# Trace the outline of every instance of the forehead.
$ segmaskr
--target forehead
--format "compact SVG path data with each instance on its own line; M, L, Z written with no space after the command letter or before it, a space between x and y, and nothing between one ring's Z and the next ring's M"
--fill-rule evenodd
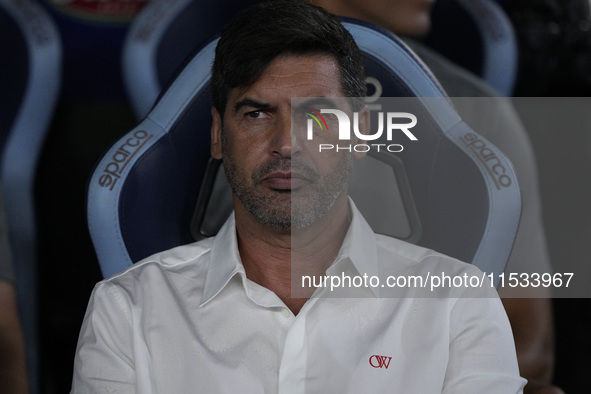
M320 54L310 55L288 55L277 57L270 63L257 81L247 88L235 88L230 92L229 103L235 102L247 97L252 99L261 100L272 105L278 104L285 101L290 101L292 97L340 97L344 95L341 85L340 71L337 61L331 56Z

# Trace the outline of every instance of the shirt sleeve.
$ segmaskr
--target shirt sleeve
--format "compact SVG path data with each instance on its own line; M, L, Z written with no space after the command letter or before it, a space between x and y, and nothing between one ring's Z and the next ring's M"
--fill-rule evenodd
M449 360L445 378L443 393L497 393L501 394L522 393L526 380L520 377L514 343L511 328L507 317L499 298L493 296L482 298L458 298L451 309L451 316Z
M95 288L91 296L78 341L74 367L74 374L71 392L76 394L83 393L135 393L135 369L133 357L133 346L130 309L122 294L115 286L108 282L101 282Z

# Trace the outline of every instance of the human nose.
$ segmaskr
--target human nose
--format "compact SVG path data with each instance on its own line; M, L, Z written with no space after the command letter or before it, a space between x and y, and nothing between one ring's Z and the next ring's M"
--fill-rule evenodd
M294 131L292 123L291 112L279 117L275 127L272 148L274 155L282 157L290 157L299 153L301 150L299 139Z

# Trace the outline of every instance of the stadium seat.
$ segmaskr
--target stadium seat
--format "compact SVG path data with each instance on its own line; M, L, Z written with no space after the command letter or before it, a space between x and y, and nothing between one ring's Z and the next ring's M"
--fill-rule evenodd
M499 4L491 0L438 0L435 4L432 11L432 27L424 41L429 46L449 59L480 77L498 92L502 96L508 97L512 96L518 69L518 51L516 35L509 19Z
M364 56L370 90L368 102L373 106L377 97L401 97L413 102L412 111L420 120L415 129L419 142L405 145L402 153L373 153L354 171L350 194L374 230L434 249L474 264L486 272L502 272L510 252L519 220L520 208L519 188L511 165L500 151L465 125L457 115L435 79L409 49L391 33L368 23L347 19L344 23L358 43ZM108 277L157 252L214 235L231 210L229 190L219 163L210 157L211 101L209 91L210 70L216 42L214 37L192 56L141 123L113 145L98 164L89 182L88 197L88 220L90 232L104 277ZM495 161L486 161L482 155L483 150L493 156ZM494 170L502 171L504 176L501 180Z
M34 185L37 165L44 139L58 98L61 74L61 44L56 27L41 7L35 2L28 0L0 0L0 40L3 44L0 63L0 125L1 179L15 269L17 293L26 342L29 372L32 393L38 392L38 365L37 248L37 234L34 201Z
M134 20L127 35L123 51L123 77L130 100L138 119L143 118L155 102L158 96L190 54L219 32L237 10L255 3L261 0L221 0L217 2L204 2L193 0L154 0L143 9ZM482 78L504 96L511 96L517 71L518 55L515 35L509 20L498 4L491 4L491 0L438 0L433 10L432 31L425 41L429 46Z

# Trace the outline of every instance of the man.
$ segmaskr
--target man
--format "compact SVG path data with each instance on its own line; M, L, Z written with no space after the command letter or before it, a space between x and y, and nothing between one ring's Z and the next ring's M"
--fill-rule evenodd
M514 246L505 271L509 273L542 273L551 271L542 219L537 170L533 149L528 136L517 115L509 102L500 98L493 98L498 94L480 79L427 47L416 40L429 32L431 25L431 8L435 2L427 0L382 0L370 2L359 0L309 0L314 4L322 7L335 14L364 20L384 27L401 36L428 66L449 95L456 109L464 121L475 130L495 144L512 162L518 177L523 200L521 221ZM499 290L514 332L521 374L529 380L526 390L542 389L549 393L560 393L558 389L549 387L552 380L553 362L553 333L552 312L549 293L546 288L524 289L504 287Z
M334 105L347 111L360 110L360 128L367 131L367 111L341 97L364 97L365 85L360 53L354 41L336 18L317 7L293 0L260 4L238 15L224 31L217 47L212 79L212 156L222 159L233 193L235 211L216 237L158 254L97 285L93 293L79 340L72 391L76 393L95 392L289 392L357 392L378 391L420 393L451 392L520 392L525 381L519 377L510 328L500 302L488 287L476 298L467 298L462 290L451 290L441 298L413 297L417 289L407 289L403 297L381 297L381 289L364 287L340 297L329 294L328 288L304 288L304 298L292 295L293 283L302 276L379 273L393 274L447 271L471 275L479 272L475 267L407 243L374 234L347 195L347 181L353 161L362 155L343 151L320 157L302 137L292 110L292 97L315 97L301 106L316 109Z

